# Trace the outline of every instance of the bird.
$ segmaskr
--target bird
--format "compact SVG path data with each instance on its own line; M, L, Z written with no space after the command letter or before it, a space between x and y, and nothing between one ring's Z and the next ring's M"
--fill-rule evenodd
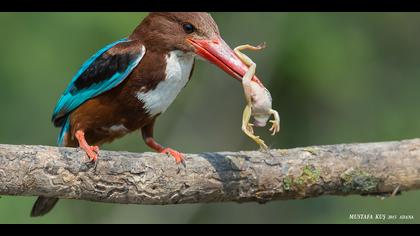
M245 74L248 68L221 37L217 24L209 13L203 12L150 12L140 23L129 36L109 44L98 51L84 63L72 79L57 103L52 116L54 126L61 128L58 139L58 145L68 147L78 147L84 151L91 162L97 162L99 155L99 146L112 141L134 131L140 131L145 144L156 152L163 153L173 157L177 164L184 163L184 155L180 152L160 144L155 140L153 131L157 117L164 113L180 92L187 84L191 78L196 58L201 58L214 64L232 77L240 81ZM58 198L47 196L39 196L34 205L31 212L32 217L42 216L50 212L58 202ZM253 80L261 84L258 78L254 75Z

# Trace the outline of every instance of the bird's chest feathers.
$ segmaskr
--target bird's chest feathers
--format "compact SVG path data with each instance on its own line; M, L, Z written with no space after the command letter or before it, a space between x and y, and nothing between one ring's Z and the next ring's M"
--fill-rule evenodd
M181 90L187 84L190 75L194 60L194 56L189 53L184 53L180 51L170 51L166 56L165 79L158 84L155 89L145 92L138 92L136 97L144 103L144 107L148 113L152 116L156 115L165 111L174 100Z

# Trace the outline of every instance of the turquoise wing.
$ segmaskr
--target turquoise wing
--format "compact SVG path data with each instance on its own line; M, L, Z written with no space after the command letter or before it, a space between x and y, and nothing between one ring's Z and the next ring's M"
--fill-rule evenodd
M106 46L100 50L87 61L82 66L73 78L56 105L52 117L55 126L62 127L59 137L58 143L61 145L66 132L70 129L69 118L70 113L88 100L114 88L124 81L132 71L139 63L145 54L145 47L137 41L131 41L127 39L122 39Z

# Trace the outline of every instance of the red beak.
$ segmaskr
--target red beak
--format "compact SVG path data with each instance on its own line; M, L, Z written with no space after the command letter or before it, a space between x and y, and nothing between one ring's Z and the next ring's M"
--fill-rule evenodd
M199 40L191 38L186 40L196 49L196 54L216 65L220 68L239 81L242 81L242 78L245 74L249 67L243 62L240 59L230 47L226 43L222 38L219 37L213 40L205 40L199 39ZM255 75L252 80L262 85L258 78Z

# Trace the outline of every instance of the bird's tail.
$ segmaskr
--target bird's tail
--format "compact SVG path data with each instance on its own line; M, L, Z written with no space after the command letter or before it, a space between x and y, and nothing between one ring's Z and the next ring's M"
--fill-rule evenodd
M50 212L54 207L57 203L59 199L57 198L51 198L47 197L39 196L35 203L34 203L30 216L33 217L37 217L42 216ZM57 126L61 126L61 130L58 139L58 145L61 146L67 146L69 145L65 145L64 140L65 142L65 137L67 134L70 128L70 124L69 115L59 118L59 122L54 120L55 125Z
M52 210L58 201L60 199L56 198L52 198L39 196L38 198L33 206L31 213L31 217L37 217L42 216L46 214Z

